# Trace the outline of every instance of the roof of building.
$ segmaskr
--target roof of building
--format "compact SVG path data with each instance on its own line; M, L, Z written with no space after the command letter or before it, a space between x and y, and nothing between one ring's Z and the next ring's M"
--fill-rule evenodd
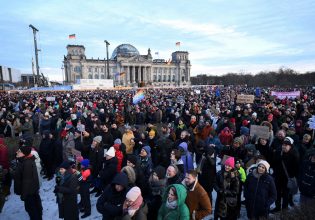
M140 55L139 51L132 45L130 44L122 44L118 46L117 46L113 52L112 55L111 59L116 59L118 55L119 56L129 57L131 56Z

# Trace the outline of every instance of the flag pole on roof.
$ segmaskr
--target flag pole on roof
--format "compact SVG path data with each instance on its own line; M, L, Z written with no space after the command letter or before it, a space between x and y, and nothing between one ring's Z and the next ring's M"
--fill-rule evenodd
M69 37L69 39L76 39L76 35L74 34L70 34Z

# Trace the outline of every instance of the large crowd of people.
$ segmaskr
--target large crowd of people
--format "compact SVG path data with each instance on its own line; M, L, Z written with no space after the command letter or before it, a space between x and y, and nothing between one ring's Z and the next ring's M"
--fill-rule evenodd
M315 158L314 131L309 121L315 113L315 91L310 88L294 88L302 93L300 97L280 99L270 95L271 90L288 91L288 89L272 88L257 89L244 87L192 87L174 89L152 88L142 90L143 98L135 102L133 98L138 90L109 90L52 92L0 93L0 212L13 184L14 193L19 195L31 220L43 219L40 189L42 181L56 180L54 191L60 219L74 220L91 216L91 196L98 197L96 207L103 220L116 219L131 219L135 220L157 219L161 220L188 219L200 220L213 214L214 219L236 219L240 217L241 207L245 205L248 219L267 219L269 214L284 211L294 206L293 196L300 191L300 203L315 203ZM250 134L252 125L267 127L268 137ZM238 94L250 94L256 96L251 103L237 103ZM19 139L19 146L6 146L7 139ZM9 147L16 149L15 157L11 158ZM33 139L40 135L40 143L36 145ZM274 209L270 206L275 203Z

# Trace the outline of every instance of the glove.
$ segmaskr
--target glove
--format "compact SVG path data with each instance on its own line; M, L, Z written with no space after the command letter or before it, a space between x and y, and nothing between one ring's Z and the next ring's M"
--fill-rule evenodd
M55 188L53 192L56 193L60 192L59 191L59 187L57 186L55 186Z

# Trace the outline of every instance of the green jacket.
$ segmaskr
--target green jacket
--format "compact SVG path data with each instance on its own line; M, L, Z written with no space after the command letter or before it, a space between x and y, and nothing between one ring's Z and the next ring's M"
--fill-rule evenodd
M185 202L187 196L187 192L185 187L183 185L179 184L175 184L168 186L168 187L165 192L162 199L162 204L159 210L158 215L158 220L189 220L190 218L190 213L188 208ZM175 187L177 194L178 198L177 203L178 201L178 205L176 209L169 209L166 205L166 201L168 197L168 192L171 187Z
M239 170L238 168L238 171L240 175L240 181L243 183L245 183L246 179L246 172L245 171L241 166Z

